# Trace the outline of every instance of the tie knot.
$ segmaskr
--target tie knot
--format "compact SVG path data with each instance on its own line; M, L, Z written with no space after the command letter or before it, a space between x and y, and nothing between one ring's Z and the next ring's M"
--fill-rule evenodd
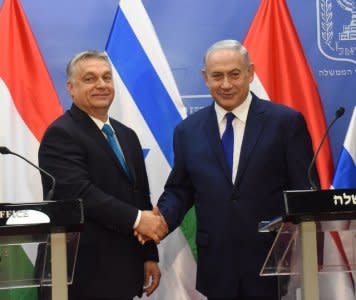
M232 122L235 117L235 115L231 112L227 112L225 116L227 121L227 124L232 124Z
M113 131L111 127L107 124L104 124L103 128L102 129L103 132L108 136L112 137L113 135Z

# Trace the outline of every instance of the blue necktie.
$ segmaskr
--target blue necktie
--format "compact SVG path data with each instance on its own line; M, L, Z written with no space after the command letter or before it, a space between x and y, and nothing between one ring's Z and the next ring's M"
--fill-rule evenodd
M226 161L228 165L231 177L232 178L233 159L234 143L234 132L233 128L232 123L235 117L233 113L230 112L225 115L226 119L226 127L221 139L225 156Z
M114 136L114 133L112 129L108 124L104 124L102 131L106 134L107 138L108 141L112 149L116 155L121 165L128 176L130 178L131 178L129 170L125 161L123 155L122 151L120 150L117 142Z

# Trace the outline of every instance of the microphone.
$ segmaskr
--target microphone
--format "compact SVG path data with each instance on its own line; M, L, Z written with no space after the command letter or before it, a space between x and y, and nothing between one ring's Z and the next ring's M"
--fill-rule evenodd
M308 168L308 180L311 186L311 189L314 190L318 190L318 189L311 175L311 171L315 164L316 158L317 158L322 146L324 143L326 136L327 136L330 129L336 121L338 119L344 114L345 110L343 107L340 107L336 110L335 115L332 121L327 128L316 151L310 164Z
M6 147L2 146L0 146L0 153L5 155L7 154L11 154L16 156L19 157L24 160L32 166L44 174L51 178L52 184L51 183L51 188L46 196L44 200L52 200L54 193L56 182L55 178L49 173L43 169L37 166L27 159L19 154L11 151L11 150Z

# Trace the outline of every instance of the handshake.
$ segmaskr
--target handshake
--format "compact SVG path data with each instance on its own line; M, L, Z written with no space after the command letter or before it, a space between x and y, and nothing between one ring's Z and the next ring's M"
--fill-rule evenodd
M140 221L138 225L134 230L134 234L140 243L143 245L146 241L151 240L155 241L156 244L159 244L160 242L165 236L168 232L168 227L166 222L163 216L162 216L158 207L154 207L151 211L147 210L141 212L141 217Z

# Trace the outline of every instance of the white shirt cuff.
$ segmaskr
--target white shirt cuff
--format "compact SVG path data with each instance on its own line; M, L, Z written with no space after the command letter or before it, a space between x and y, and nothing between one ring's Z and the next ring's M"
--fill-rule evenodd
M140 222L141 218L141 210L138 210L138 212L135 222L133 226L133 229L136 229L138 226Z

